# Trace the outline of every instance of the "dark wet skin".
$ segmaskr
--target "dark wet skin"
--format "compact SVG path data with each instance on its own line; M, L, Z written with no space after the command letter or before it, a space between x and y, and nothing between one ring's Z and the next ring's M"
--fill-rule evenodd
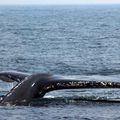
M41 73L30 75L21 73L13 72L1 72L0 75L0 79L5 78L4 81L9 82L17 81L19 83L9 91L5 96L1 96L1 105L9 104L14 105L18 104L22 102L26 102L28 103L34 99L37 98L41 98L47 93L54 90L69 89L78 89L95 88L120 88L120 84L119 82L101 81L93 81L73 80L67 79L55 78L54 76L47 74L39 74Z
M2 80L6 82L16 82L14 81L18 82L23 81L21 80L26 79L24 78L30 75L30 74L20 72L10 71L4 71L0 72L0 80Z

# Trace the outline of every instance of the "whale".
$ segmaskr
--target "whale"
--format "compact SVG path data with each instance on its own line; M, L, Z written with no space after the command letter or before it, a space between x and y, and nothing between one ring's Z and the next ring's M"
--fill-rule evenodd
M0 105L4 105L8 104L12 105L16 105L21 103L24 102L30 103L31 101L35 99L44 97L45 94L51 91L57 90L70 89L84 89L88 88L92 89L101 88L120 88L120 82L104 81L81 80L77 79L69 79L65 78L65 79L61 77L57 77L53 75L45 73L25 74L27 73L16 72L4 71L5 72L0 72L0 80L2 80L6 82L16 82L16 85L5 95L1 96L0 103Z

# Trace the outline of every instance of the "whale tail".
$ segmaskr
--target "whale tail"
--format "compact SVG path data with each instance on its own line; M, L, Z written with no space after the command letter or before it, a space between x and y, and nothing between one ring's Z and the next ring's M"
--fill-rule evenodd
M53 83L52 84L54 85L54 89L56 90L65 89L78 89L81 88L79 89L93 88L93 89L96 88L120 88L120 82L116 82L106 81L94 81L80 80L60 80L56 81L52 81Z
M37 74L33 75L25 77L25 79L19 82L16 86L12 88L10 92L6 95L5 96L1 103L3 104L5 103L9 103L13 104L23 101L31 102L30 101L35 98L40 98L44 96L47 93L51 91L57 90L68 89L84 89L89 88L93 89L98 88L120 88L120 83L118 82L102 81L98 81L76 80L64 79L54 78L53 76L46 74Z

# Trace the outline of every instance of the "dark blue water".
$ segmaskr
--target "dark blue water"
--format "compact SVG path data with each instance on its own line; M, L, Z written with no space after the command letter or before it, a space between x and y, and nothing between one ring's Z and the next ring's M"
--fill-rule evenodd
M13 70L31 73L41 72L45 72L72 78L76 78L92 80L105 80L120 81L120 5L115 5L113 6L0 6L0 71L7 70ZM66 120L120 120L120 103L106 103L86 102L73 99L77 97L90 98L94 98L115 99L120 100L120 89L112 90L113 89L105 90L88 90L77 90L57 91L47 94L45 99L37 101L39 105L34 102L32 106L0 106L0 115L1 119L6 120L24 120L28 119L33 120L43 120L47 119L52 120L52 119L59 120L57 119ZM11 85L7 85L1 81L0 86L1 94L7 90L11 89Z

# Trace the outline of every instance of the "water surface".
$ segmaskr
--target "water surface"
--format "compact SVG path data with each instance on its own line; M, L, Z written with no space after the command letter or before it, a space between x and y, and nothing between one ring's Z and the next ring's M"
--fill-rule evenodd
M120 5L115 5L113 6L0 6L0 70L14 70L31 73L41 72L43 73L45 72L57 75L62 75L66 77L72 77L81 79L96 80L105 80L120 81L120 37ZM88 89L86 90L77 90L55 91L46 95L47 99L44 99L42 104L41 100L37 101L39 104L34 103L33 106L1 106L0 109L1 119L6 120L22 120L27 119L34 120L57 119L67 120L79 120L77 119L86 120L120 120L119 110L120 112L120 103L112 103L86 102L79 100L75 101L70 99L81 97L112 99L116 99L119 100L120 93L119 89L114 90L112 89L107 90L103 89L99 90ZM12 87L2 82L0 84L1 89L1 94L6 93L5 91ZM56 100L57 97L61 100Z

